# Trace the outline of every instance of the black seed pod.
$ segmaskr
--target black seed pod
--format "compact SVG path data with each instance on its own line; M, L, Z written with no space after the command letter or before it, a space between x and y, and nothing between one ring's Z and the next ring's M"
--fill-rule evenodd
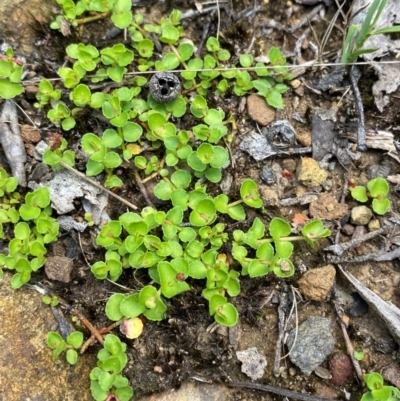
M153 75L148 84L150 91L151 96L159 103L168 103L172 101L177 97L181 90L181 85L179 80L174 74L165 72L158 72Z

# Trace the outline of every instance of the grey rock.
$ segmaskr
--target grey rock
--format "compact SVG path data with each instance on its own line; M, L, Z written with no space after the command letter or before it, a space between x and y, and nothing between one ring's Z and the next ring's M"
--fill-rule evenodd
M324 158L327 154L332 153L334 140L335 135L333 130L334 126L334 121L324 119L318 115L314 115L312 118L312 155L315 160L320 161Z
M244 138L238 147L242 150L245 151L257 161L261 161L274 154L272 147L268 142L264 135L262 135L256 132L254 132L244 137Z
M272 185L276 182L276 178L274 172L268 165L264 165L261 170L260 172L260 176L263 181L268 185Z
M264 373L264 369L267 365L266 358L258 352L257 348L251 347L246 350L236 352L237 357L242 363L242 369L241 367L242 372L249 376L252 380L256 380L262 377Z
M310 375L326 358L334 349L335 342L333 337L330 332L331 323L332 323L330 319L319 317L310 317L298 327L297 339L295 343L296 329L291 330L287 343L288 347L291 351L289 355L292 363L299 367L305 375Z

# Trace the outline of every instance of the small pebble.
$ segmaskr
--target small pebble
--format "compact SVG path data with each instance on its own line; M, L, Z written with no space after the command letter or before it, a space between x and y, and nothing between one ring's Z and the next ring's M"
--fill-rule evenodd
M344 235L351 236L353 235L355 229L354 226L353 226L349 224L345 224L341 229L341 231Z
M260 176L264 183L268 185L272 185L276 182L276 178L274 173L271 168L267 165L264 165L261 170L260 172Z
M373 215L372 210L365 206L357 206L352 209L351 214L351 218L353 223L360 226L367 225L370 221Z
M351 375L353 371L353 366L351 360L349 356L345 354L337 352L332 357L329 363L329 369L332 375L331 383L336 386L340 387L340 386L344 385Z
M371 220L368 224L368 231L372 231L379 230L381 227L380 221L376 219L375 220Z

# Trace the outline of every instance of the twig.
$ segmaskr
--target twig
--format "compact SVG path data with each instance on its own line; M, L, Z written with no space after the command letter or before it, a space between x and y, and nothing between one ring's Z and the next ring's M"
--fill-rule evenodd
M353 275L348 272L339 264L337 265L342 273L353 286L360 295L376 312L382 319L385 323L389 331L397 343L400 344L400 309L396 307L393 303L384 301L376 294L356 279Z
M360 70L356 66L352 65L349 70L349 75L351 84L353 91L356 106L358 113L357 131L357 135L358 151L367 151L366 138L365 125L364 110L360 91L358 85L358 81L361 76Z
M232 153L231 147L228 143L225 138L223 139L226 147L227 147L229 155L230 155L231 165L231 166L234 170L235 166L235 160Z
M229 387L240 387L259 390L261 391L268 392L286 397L292 398L297 400L306 401L334 401L331 399L329 399L311 395L302 393L294 392L289 390L276 387L268 385L264 385L256 383L246 382L236 382L232 381L227 383Z
M78 318L87 329L91 332L94 337L103 345L104 341L100 333L90 322L80 311L79 309L71 307L71 306L67 301L57 294L53 293L48 287L41 283L37 284L38 285L24 284L28 288L33 289L42 294L48 294L53 297L56 297L59 303L67 309L70 313Z
M81 251L86 264L87 264L88 267L91 268L91 266L87 259L84 251L82 246L81 237L79 231L78 232L78 240Z
M330 263L362 263L368 261L374 261L378 262L389 261L400 258L400 247L398 247L392 251L388 252L378 252L380 253L373 252L363 255L356 257L338 257L332 256L328 258Z
M147 204L154 209L156 209L156 208L150 199L147 193L147 191L144 185L143 184L136 167L133 167L133 171L134 177L135 182L143 196Z
M92 334L99 342L99 343L103 345L104 344L104 340L100 333L91 323L79 310L74 308L75 309L70 310L70 313L79 318L79 319L82 323Z
M323 4L320 4L313 8L309 14L305 17L301 19L299 23L294 26L290 29L290 32L293 33L297 30L303 26L307 24L314 19L317 15L323 8L324 7Z
M182 20L184 19L193 17L208 13L210 12L217 11L218 7L216 6L212 6L210 7L204 8L200 11L196 10L191 10L182 14Z
M279 295L278 318L278 337L275 349L274 366L273 373L277 378L280 374L280 369L281 351L283 340L284 335L285 319L286 314L285 312L288 305L288 295L286 291L282 291Z
M67 164L61 161L59 163L65 168L96 187L123 203L129 207L134 210L138 210L139 208L123 198L102 186L102 185L91 179L84 174L75 169Z
M149 181L155 177L157 177L162 169L163 169L165 162L165 157L160 161L159 166L159 170L155 172L149 176L148 176L142 180L141 181L142 184L144 184Z
M87 339L80 349L80 354L83 354L87 349L90 345L92 345L97 338L95 334L92 334L90 338ZM111 331L120 325L123 319L120 320L105 328L103 328L97 331L100 335L103 335Z
M386 233L386 231L390 228L388 227L384 227L380 229L366 234L353 240L351 240L342 244L337 244L329 246L323 249L326 251L330 251L339 256L340 256L346 251L352 247L357 246L364 242L368 241L382 234Z
M341 327L346 346L348 354L350 357L360 382L363 382L363 376L359 362L355 359L354 354L354 348L348 334L346 325L343 320L343 314L341 309L337 301L335 301L334 304L335 310L338 316L340 325Z

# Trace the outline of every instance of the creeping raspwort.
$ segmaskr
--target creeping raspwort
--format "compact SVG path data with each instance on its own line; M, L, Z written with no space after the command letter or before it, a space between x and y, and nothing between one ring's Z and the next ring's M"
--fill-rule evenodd
M168 103L172 101L177 97L181 90L181 84L179 80L175 75L171 73L160 72L153 75L148 85L149 85L150 93L155 100L160 103Z

